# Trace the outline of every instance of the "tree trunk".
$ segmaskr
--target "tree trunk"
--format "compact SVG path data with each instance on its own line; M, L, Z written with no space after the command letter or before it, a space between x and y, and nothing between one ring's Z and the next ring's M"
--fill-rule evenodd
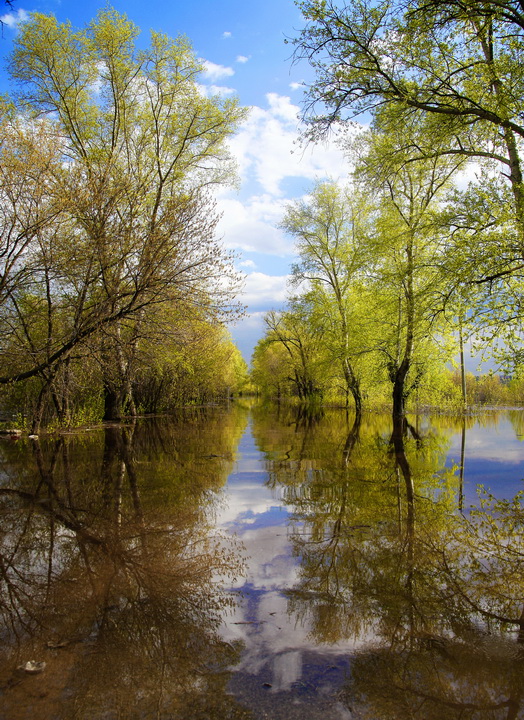
M461 383L462 400L463 404L463 410L466 411L467 409L467 396L466 381L465 370L464 351L463 340L462 323L460 320L459 325L459 332L460 354L460 361Z
M116 389L108 384L104 382L104 412L103 421L112 421L117 422L122 419L123 412L122 405L123 399L121 390Z
M404 418L405 414L405 382L407 374L407 368L403 366L406 364L402 363L400 367L395 374L392 394L393 408L392 412L394 423L396 419Z
M343 362L343 372L346 384L346 389L350 391L354 401L356 414L360 419L362 412L362 398L359 381L354 373L349 361L346 357ZM346 399L346 407L348 403ZM347 390L346 392L346 397L347 399Z

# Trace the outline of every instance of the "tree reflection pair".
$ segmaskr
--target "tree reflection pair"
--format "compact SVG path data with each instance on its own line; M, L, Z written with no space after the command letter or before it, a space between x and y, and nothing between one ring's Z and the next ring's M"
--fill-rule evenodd
M1 568L3 637L0 716L12 718L168 718L249 718L227 693L227 667L235 662L241 649L223 641L218 632L223 611L233 600L220 587L242 570L236 546L210 531L216 489L223 485L231 468L232 453L243 427L242 423L198 419L196 423L186 416L183 423L149 423L147 437L140 426L105 428L104 437L64 438L36 442L31 453L20 452L20 445L4 445L0 494L2 528L0 556ZM16 668L32 658L46 663L45 672L33 677Z
M379 428L376 417L359 425L334 413L312 425L290 423L280 458L274 446L267 458L271 484L280 487L291 511L293 553L299 558L299 583L288 593L288 609L311 628L311 637L321 645L351 639L359 649L353 657L350 679L342 693L347 705L361 718L401 718L494 720L524 717L523 691L524 687L524 582L522 545L524 520L520 494L510 502L483 495L479 507L466 514L459 511L462 494L460 477L444 467L448 438L430 425L421 430L403 420L388 430L386 422ZM266 421L260 415L257 436L264 439Z

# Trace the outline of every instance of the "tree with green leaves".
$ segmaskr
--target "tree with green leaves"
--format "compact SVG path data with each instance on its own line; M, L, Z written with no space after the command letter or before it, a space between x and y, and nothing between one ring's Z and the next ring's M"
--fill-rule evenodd
M288 308L280 313L271 310L265 317L267 330L266 335L259 343L255 351L256 362L258 370L255 376L262 377L267 375L269 362L272 366L276 358L271 346L276 345L280 349L278 356L279 376L283 378L290 393L298 397L300 401L309 402L323 398L326 382L326 378L322 371L325 366L323 331L311 315L314 308L307 297L292 299L288 304ZM283 387L279 384L278 395Z
M310 124L310 135L315 138L336 123L369 113L373 118L386 107L390 109L391 127L404 127L415 116L425 125L424 134L405 134L404 150L413 158L430 158L440 153L487 163L507 177L512 197L511 218L518 230L519 243L513 256L506 265L493 273L483 267L483 257L478 264L478 278L497 277L522 269L524 253L524 191L520 145L524 134L521 111L524 95L524 73L521 58L524 40L524 12L520 0L381 0L374 2L359 0L349 3L339 3L334 0L306 0L298 3L307 23L295 41L295 59L307 59L315 70L316 76L307 93L305 114Z
M440 199L462 161L438 155L424 160L405 162L400 151L403 137L400 131L382 130L377 128L363 135L359 142L360 153L356 168L356 178L374 193L375 209L372 234L368 240L368 268L369 280L366 288L375 324L376 346L383 358L392 387L393 417L404 417L406 404L410 394L418 385L424 373L424 358L432 356L431 347L437 335L443 331L442 315L439 311L448 288L448 280L441 271L443 249L433 215Z
M300 258L293 268L293 282L296 288L302 287L310 302L315 305L318 320L321 325L327 352L339 366L345 384L346 406L351 392L357 414L362 412L362 397L359 358L366 350L364 325L355 290L359 283L367 260L367 252L358 224L360 220L358 204L364 202L334 183L322 183L315 187L306 200L296 201L288 206L282 225L283 229L295 239L295 250Z
M234 100L204 97L197 83L201 67L184 37L175 41L154 31L148 49L138 51L135 43L139 30L125 16L106 8L85 29L77 31L52 17L35 13L19 32L9 68L19 90L16 108L4 111L4 123L13 127L23 122L28 129L24 142L32 144L25 163L18 163L15 187L25 188L43 173L39 194L12 214L15 262L9 268L9 291L0 289L4 360L2 384L37 376L49 387L69 357L83 354L86 341L97 336L108 367L120 367L116 384L108 372L105 377L106 419L116 419L122 414L129 386L124 341L133 344L144 334L146 309L166 303L204 309L216 321L222 321L239 310L232 301L239 281L231 259L214 236L217 217L208 188L231 181L233 171L225 142L245 115ZM36 146L50 148L48 160L36 152L37 168L31 158ZM2 145L2 167L5 155L17 155L7 141ZM14 185L6 178L4 194ZM44 145L36 135L45 135Z

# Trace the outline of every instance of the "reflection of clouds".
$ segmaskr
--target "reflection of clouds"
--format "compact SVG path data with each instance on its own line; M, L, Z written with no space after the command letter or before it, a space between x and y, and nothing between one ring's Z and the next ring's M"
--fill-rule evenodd
M276 496L266 484L268 477L264 460L256 445L249 426L238 446L238 454L237 465L234 472L230 474L222 499L222 507L217 518L218 526L224 528L241 535L245 526L253 524L257 517L266 513L276 507L283 507L280 497ZM287 515L283 508L283 524Z
M280 505L280 502L275 500L263 483L263 479L256 481L257 473L235 473L234 482L226 488L222 502L223 506L217 519L218 525L240 534L245 523L252 524L254 515L260 515L267 512L276 505Z
M220 630L223 639L233 644L241 643L243 651L239 662L232 668L238 681L233 680L232 692L241 699L246 693L246 700L251 706L254 697L268 717L276 717L271 698L280 703L278 693L295 693L294 684L308 682L308 673L314 672L316 695L305 701L294 695L294 704L301 717L310 712L314 706L325 720L349 718L348 712L333 699L344 677L341 673L338 681L318 677L355 650L370 640L369 636L340 641L336 646L319 648L312 636L312 616L308 612L302 617L288 611L288 599L284 593L296 586L298 577L299 562L292 552L287 525L288 513L277 490L271 490L266 483L268 477L265 464L248 428L240 443L236 471L230 475L224 494L224 507L219 518L220 525L235 533L241 540L247 562L246 574L234 586L242 592L242 601L228 610ZM264 689L266 693L260 697L256 694Z
M302 671L302 654L298 651L294 650L277 656L274 660L273 665L273 687L277 690L287 690L291 689L291 685L295 682L300 679Z
M482 427L477 423L470 429L466 429L466 459L485 460L490 460L503 463L516 464L524 463L524 444L516 437L514 428L509 420L502 417L497 424L489 427ZM453 438L449 454L455 461L460 462L460 451L461 435L458 431Z
M291 587L296 581L295 560L291 555L291 549L288 541L286 526L270 526L256 529L248 529L240 535L247 554L250 559L250 565L246 579L247 583L257 590L267 590Z

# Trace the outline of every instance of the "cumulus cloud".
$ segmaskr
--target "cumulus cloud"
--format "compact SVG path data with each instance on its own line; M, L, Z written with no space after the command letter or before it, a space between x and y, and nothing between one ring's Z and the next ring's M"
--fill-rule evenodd
M259 329L263 328L264 322L264 318L268 310L260 310L249 313L244 317L242 321L245 329L250 330Z
M229 96L236 93L235 89L228 86L222 86L213 84L211 85L201 85L200 83L199 88L200 92L206 97L220 96L224 97Z
M242 55L238 55L236 58L236 62L239 63L243 64L248 62L250 58L247 56Z
M263 316L268 309L281 309L287 298L287 286L289 266L294 256L294 241L278 228L288 200L306 195L314 182L329 178L341 181L347 180L350 168L339 145L333 139L323 144L304 146L300 143L299 107L287 96L269 93L264 107L254 106L230 144L232 154L236 160L242 184L240 194L222 191L217 197L218 207L222 214L218 230L227 248L243 252L253 252L266 256L265 266L270 259L274 269L274 276L258 271L248 272L255 267L247 263L242 266L248 271L244 291L240 300L248 306L250 313L232 329L233 336L247 360L257 340L264 334ZM257 258L260 267L263 261Z
M253 107L248 118L231 142L232 151L237 159L239 169L243 180L253 179L257 181L264 192L277 197L284 196L283 182L288 178L301 178L312 181L326 177L341 177L347 174L348 166L341 149L332 141L327 143L302 147L299 143L300 132L298 119L300 108L291 102L289 97L271 93L267 95L268 108Z
M259 272L252 272L247 275L242 300L252 307L266 306L268 308L275 307L284 303L287 295L287 284L289 277L288 275L280 276L272 276Z
M203 73L205 77L213 81L219 80L226 77L230 77L234 75L235 71L230 67L225 66L218 64L212 62L207 60L202 60L203 69Z
M222 36L224 39L228 39L232 37L232 33L229 31L224 31L222 35Z
M257 252L277 255L281 257L290 257L293 252L293 241L277 228L284 210L282 200L266 195L254 195L242 201L236 197L220 197L218 201L218 207L223 214L218 227L218 232L223 238L225 246L230 249L240 250L246 252Z
M29 13L23 9L19 9L16 13L8 13L0 16L0 21L6 26L14 29L22 23L26 22L29 18Z
M305 84L301 82L291 82L289 86L293 91L304 88L305 86Z
M323 144L302 147L299 142L298 106L292 103L289 97L268 94L266 108L252 107L250 114L230 143L231 151L236 160L242 184L241 196L229 191L218 194L218 205L222 215L218 230L227 248L248 252L256 252L281 258L291 258L294 252L293 241L278 228L288 198L300 196L309 191L314 182L328 177L343 180L347 177L349 167L341 149L334 141ZM295 192L290 192L290 185L294 185Z

